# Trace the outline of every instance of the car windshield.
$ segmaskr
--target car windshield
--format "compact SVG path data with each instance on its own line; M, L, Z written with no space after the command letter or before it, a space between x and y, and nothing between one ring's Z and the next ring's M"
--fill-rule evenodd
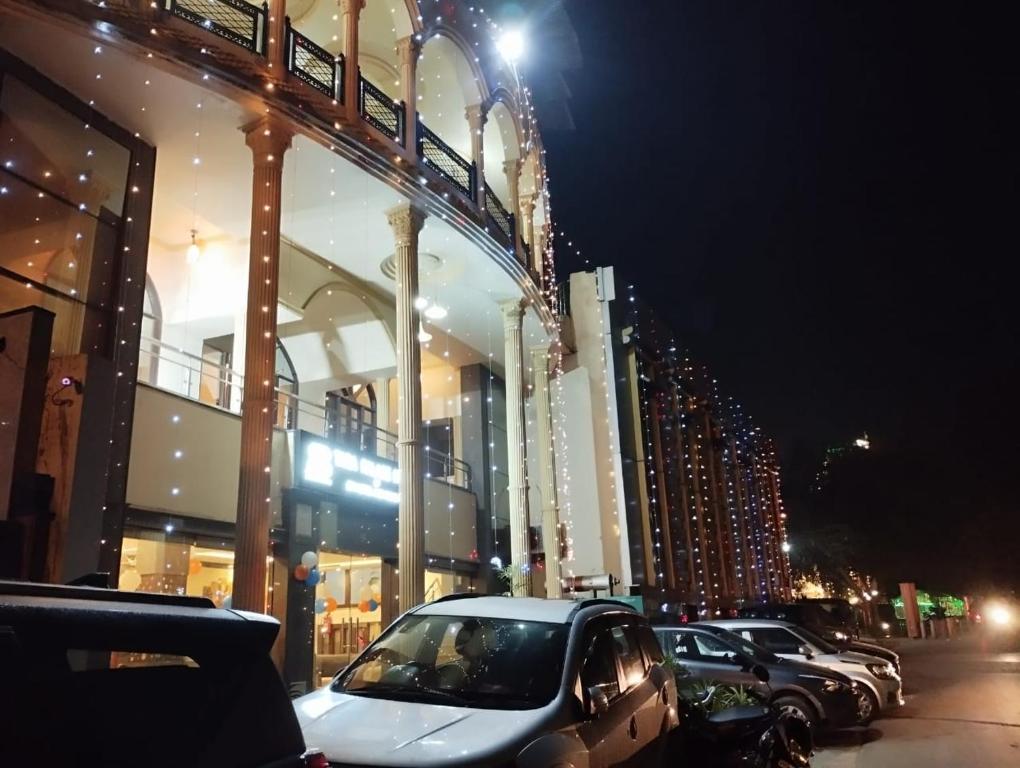
M567 625L499 619L433 615L410 615L372 644L365 653L334 680L332 690L349 694L435 703L457 706L505 709L527 709L545 706L555 697L561 683L568 629Z
M797 627L796 631L802 638L810 643L820 650L823 654L834 654L839 652L839 649L813 632L802 627Z
M738 651L759 663L768 664L778 663L780 658L766 649L747 640L735 633L720 627L708 627L709 631Z

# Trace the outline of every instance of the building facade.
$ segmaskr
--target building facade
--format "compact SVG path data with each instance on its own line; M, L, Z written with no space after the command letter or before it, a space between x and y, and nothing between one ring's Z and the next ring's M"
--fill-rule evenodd
M402 0L273 0L260 6L240 0L0 0L0 329L26 364L0 373L18 388L9 413L36 413L3 443L0 463L16 467L0 516L9 573L60 582L93 571L109 571L120 587L208 596L218 604L273 613L284 622L278 658L295 692L317 684L362 648L402 609L453 591L503 589L501 567L517 592L557 593L561 546L553 442L552 372L557 326L544 152L525 85L495 44L500 31L483 10L467 3Z
M572 576L608 574L620 580L620 589L642 595L656 610L692 616L719 616L752 601L790 598L792 587L778 459L774 445L731 398L724 397L705 367L694 362L670 329L638 298L632 286L619 283L611 267L571 275L562 296L564 358L555 400L570 428L570 439L557 442L561 486L560 507L573 556L563 567ZM589 479L587 467L596 468Z

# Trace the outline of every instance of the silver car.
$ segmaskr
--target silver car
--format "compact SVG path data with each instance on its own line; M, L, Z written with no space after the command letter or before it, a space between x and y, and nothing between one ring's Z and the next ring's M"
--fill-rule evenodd
M903 704L901 678L892 665L884 659L851 651L842 651L809 630L789 622L760 619L734 619L708 622L738 634L783 658L809 662L844 674L856 682L862 693L859 721L863 724L869 722L883 711Z

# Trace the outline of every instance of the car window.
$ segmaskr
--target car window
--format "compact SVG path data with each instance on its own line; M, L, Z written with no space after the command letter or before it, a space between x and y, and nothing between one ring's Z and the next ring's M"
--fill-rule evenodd
M594 637L582 667L581 680L584 689L597 688L604 692L610 701L619 696L621 692L613 635L607 630L603 630Z
M610 631L613 638L614 649L620 662L622 670L624 683L627 690L638 684L644 677L646 672L635 625L614 626Z
M639 643L645 656L646 662L649 666L663 661L663 652L655 633L650 626L640 624L637 628Z
M754 628L746 631L750 633L750 639L755 643L776 654L798 654L802 641L786 629L780 628Z
M733 649L722 641L710 635L698 633L693 636L697 652L700 657L710 660L724 660L735 655Z

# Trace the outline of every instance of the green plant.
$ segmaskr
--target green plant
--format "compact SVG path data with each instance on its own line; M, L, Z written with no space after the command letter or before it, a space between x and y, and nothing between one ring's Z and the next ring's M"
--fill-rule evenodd
M510 596L527 594L526 586L530 575L520 571L512 565L508 565L497 572L497 579L502 582L506 590L506 594Z

